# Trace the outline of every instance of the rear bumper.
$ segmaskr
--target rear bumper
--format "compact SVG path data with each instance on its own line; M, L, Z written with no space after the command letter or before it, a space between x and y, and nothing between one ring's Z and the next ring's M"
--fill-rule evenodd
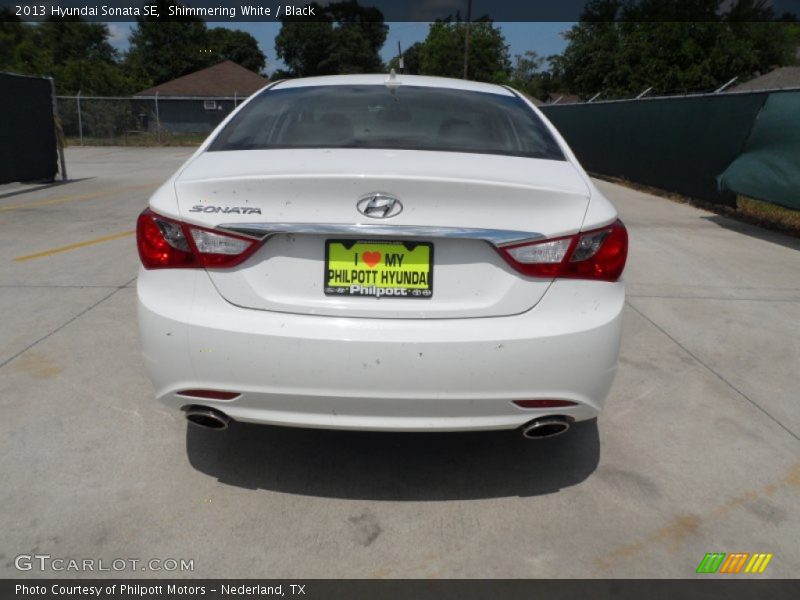
M557 280L534 309L516 316L464 319L377 319L310 316L245 309L229 304L218 294L204 270L141 270L138 283L140 333L146 366L159 400L176 409L191 404L211 406L240 421L309 427L401 431L447 431L514 428L540 416L559 414L578 421L596 417L614 380L619 349L624 291L623 283ZM524 410L510 403L516 399L565 399L579 403L574 407L544 410ZM176 392L197 388L240 392L241 396L229 401L188 398Z

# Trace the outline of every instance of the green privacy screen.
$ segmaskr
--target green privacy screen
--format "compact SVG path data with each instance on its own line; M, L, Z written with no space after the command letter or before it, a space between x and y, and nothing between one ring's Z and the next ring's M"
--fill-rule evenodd
M626 179L684 195L713 202L733 204L735 195L720 191L716 178L742 153L755 121L767 97L768 93L748 93L677 97L567 105L552 105L541 108L563 135L587 171Z
M50 80L42 78L29 77L0 73L0 183L52 179L57 171L57 152L55 128L53 119L52 90Z
M722 174L719 179L720 187L746 196L767 201L794 209L800 209L800 91L788 92L778 92L770 94L756 122L744 151Z

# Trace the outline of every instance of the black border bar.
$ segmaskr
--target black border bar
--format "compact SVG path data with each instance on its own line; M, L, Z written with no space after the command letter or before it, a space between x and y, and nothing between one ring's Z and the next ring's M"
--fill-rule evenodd
M592 0L359 0L360 6L377 8L384 22L428 22L449 17L465 19L469 13L474 21L486 17L496 22L576 22L584 17L587 6L592 5ZM9 10L13 16L24 21L34 22L77 9L82 20L100 22L131 22L146 16L146 8L156 4L156 0L0 0L0 7ZM275 22L286 16L286 7L301 8L311 4L311 0L180 0L181 5L194 9L206 9L216 11L212 14L196 14L208 22ZM618 20L629 21L706 21L717 20L718 15L705 13L700 8L693 10L685 0L655 0L663 5L657 17L650 10L648 19L641 19L632 8L639 2L652 0L620 0L616 13L607 9L594 10L593 20L608 21ZM800 0L772 0L761 10L745 10L737 20L756 21L800 20ZM163 21L189 20L191 15L169 14L159 11L158 16L148 15L149 20ZM296 14L295 19L315 21L320 19L321 6L318 7L315 15ZM719 13L726 11L740 0L720 0ZM248 15L243 14L242 7L253 7L259 9ZM318 0L319 5L325 5L337 0ZM753 5L752 0L741 0L746 5ZM230 9L236 9L232 17Z
M73 600L93 598L103 600L185 600L190 597L217 600L236 598L288 598L308 600L346 599L351 600L431 599L476 600L577 600L585 598L595 600L613 599L682 600L700 598L704 600L741 600L745 599L796 600L800 595L800 580L747 578L734 576L719 579L710 576L679 580L551 580L443 580L325 580L313 579L237 580L221 579L211 580L93 579L33 579L21 580L3 579L0 583L0 598L6 600L28 598L46 598L54 600ZM32 592L36 588L42 593Z

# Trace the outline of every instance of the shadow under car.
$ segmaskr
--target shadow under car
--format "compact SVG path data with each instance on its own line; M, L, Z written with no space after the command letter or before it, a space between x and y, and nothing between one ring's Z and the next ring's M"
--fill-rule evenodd
M218 432L187 423L186 445L189 462L196 470L214 477L224 484L250 489L260 489L310 496L366 500L436 501L550 494L583 481L597 468L600 453L597 420L575 423L566 434L553 438L537 440L524 439L518 430L508 431L448 433L399 433L322 430L281 427L232 422L228 430Z

